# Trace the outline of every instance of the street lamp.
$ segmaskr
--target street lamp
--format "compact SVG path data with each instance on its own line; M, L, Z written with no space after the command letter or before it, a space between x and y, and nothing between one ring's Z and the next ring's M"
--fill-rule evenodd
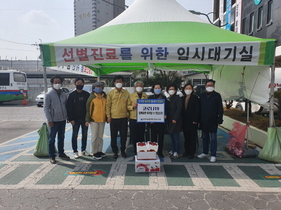
M202 15L206 16L210 24L211 23L213 25L220 27L226 26L228 23L227 23L223 25L221 25L221 21L219 17L219 19L217 23L218 24L215 24L210 20L209 15L213 13L213 14L217 14L214 12L210 12L206 14L204 13L193 10L189 10L190 13L197 15Z

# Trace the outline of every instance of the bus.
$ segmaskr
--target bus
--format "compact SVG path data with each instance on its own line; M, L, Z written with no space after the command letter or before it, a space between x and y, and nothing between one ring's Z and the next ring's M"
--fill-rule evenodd
M0 104L4 103L2 102L7 102L17 100L23 100L25 95L25 99L29 98L28 97L27 84L27 80L26 73L16 70L0 70Z

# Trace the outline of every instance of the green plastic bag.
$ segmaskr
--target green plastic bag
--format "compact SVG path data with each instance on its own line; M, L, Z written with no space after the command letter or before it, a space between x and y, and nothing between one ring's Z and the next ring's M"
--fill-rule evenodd
M33 154L38 157L48 157L49 155L48 143L49 135L48 128L46 123L43 123L43 124L39 130L37 131L39 135L39 138L35 147L34 152Z
M258 158L263 159L269 161L281 163L281 127L272 127L268 128L268 138L262 150L258 156Z

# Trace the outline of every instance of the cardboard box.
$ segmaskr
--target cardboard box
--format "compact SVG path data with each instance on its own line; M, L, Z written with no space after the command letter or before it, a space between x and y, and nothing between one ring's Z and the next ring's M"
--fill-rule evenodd
M135 156L135 171L136 173L149 172L160 172L160 160L158 156L157 156L156 160L141 160L137 159L137 156Z
M137 148L137 152L143 152L152 151L157 152L158 148L158 144L155 142L137 142L136 144Z
M137 152L146 152L147 150L147 144L144 142L138 142L136 143L137 145Z
M156 160L157 158L156 152L137 152L137 159L142 160Z

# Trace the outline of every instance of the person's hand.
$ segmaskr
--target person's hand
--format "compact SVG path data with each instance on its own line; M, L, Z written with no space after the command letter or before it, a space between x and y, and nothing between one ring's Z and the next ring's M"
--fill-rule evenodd
M73 120L69 122L73 125L75 125L75 121Z
M48 122L49 127L53 127L54 125L54 123L52 122Z
M197 122L193 122L193 124L197 124Z
M171 122L175 124L176 122L176 120L171 120L173 121Z
M112 119L111 118L107 118L107 123L111 123Z
M89 126L89 122L86 122L85 125L87 128Z
M136 102L133 106L135 110L138 105Z
M168 116L164 115L164 119L167 119L167 117Z

